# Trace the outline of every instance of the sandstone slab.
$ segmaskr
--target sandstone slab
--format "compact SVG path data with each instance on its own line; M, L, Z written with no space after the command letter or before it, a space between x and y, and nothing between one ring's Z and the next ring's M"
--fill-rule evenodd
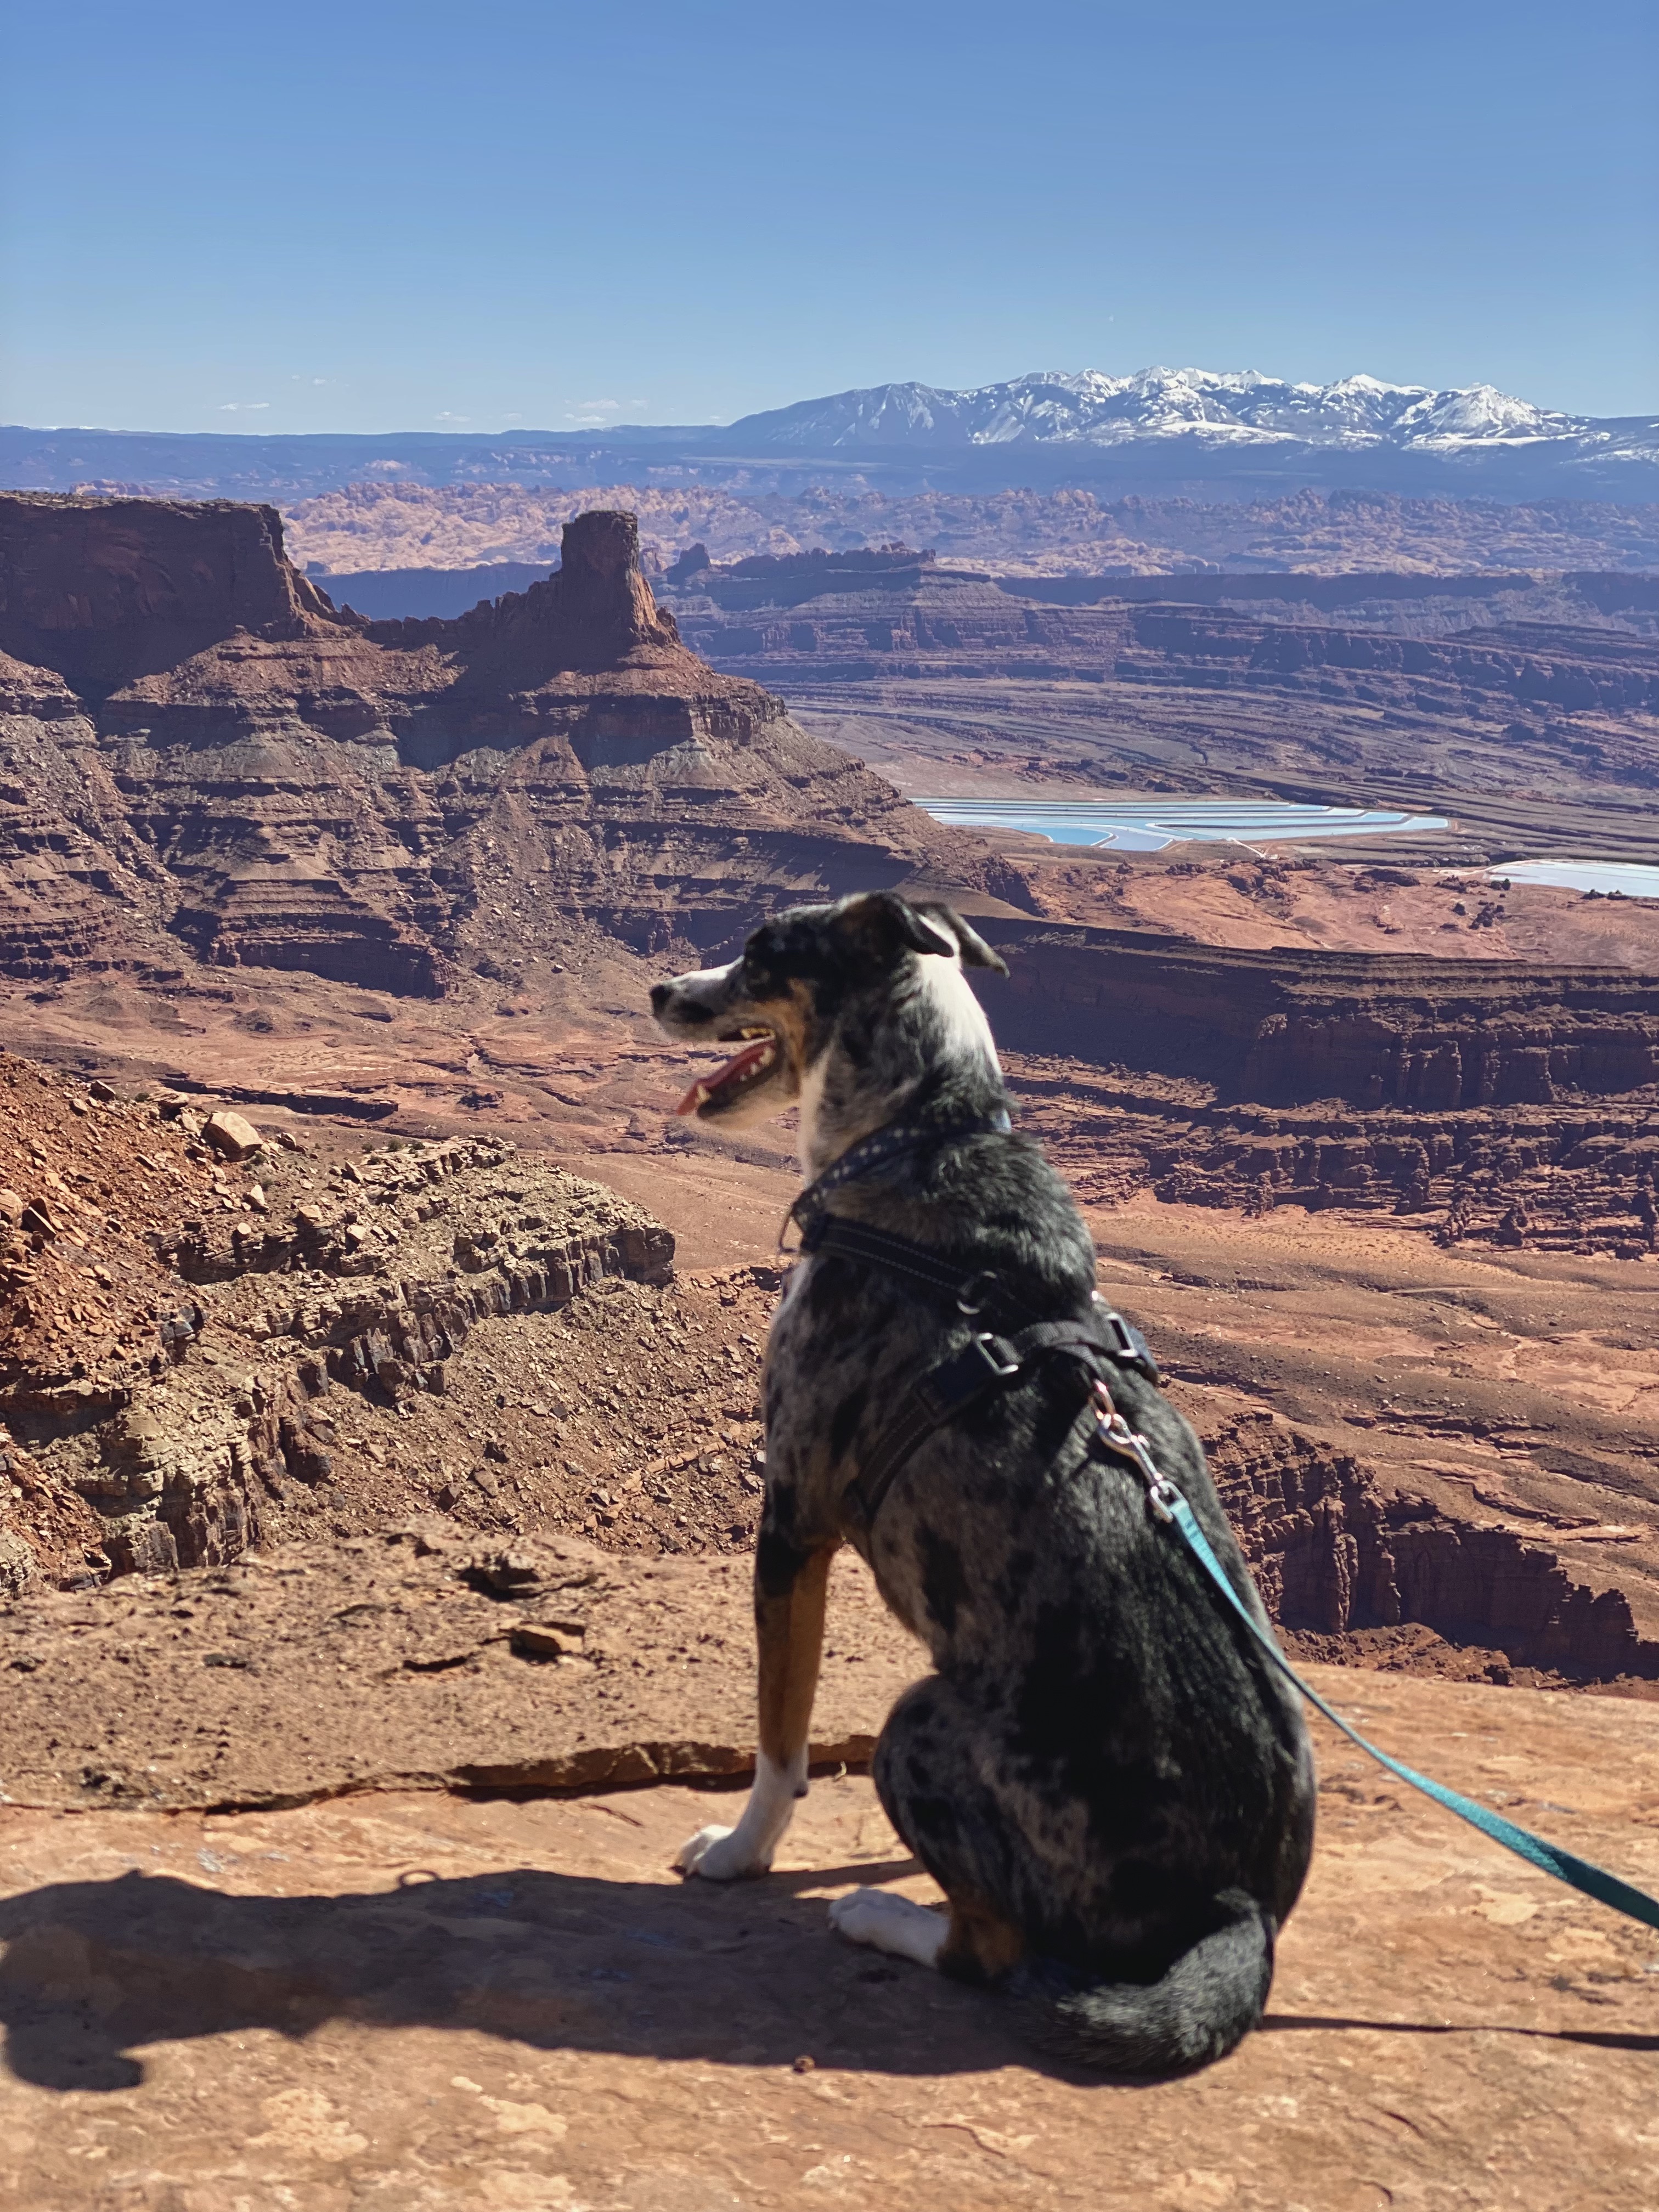
M437 1516L398 1537L287 1547L210 1573L125 1577L100 1590L49 1594L0 1608L0 1795L33 1806L264 1807L392 1787L566 1790L646 1782L668 1776L739 1777L753 1768L754 1682L750 1560L741 1556L689 1561L606 1553L577 1538L464 1539ZM927 1668L923 1652L884 1613L866 1571L849 1554L838 1562L812 1753L820 1766L864 1762L892 1699Z
M675 1844L723 1802L679 1785L533 1802L391 1794L245 1815L0 1810L0 2003L8 2037L0 2082L1 2203L22 2212L747 2212L818 2203L868 2212L1082 2205L1095 2212L1624 2211L1659 2194L1651 2077L1659 2046L1659 1944L1414 1802L1326 1739L1320 1846L1307 1895L1285 1935L1267 2025L1223 2065L1182 2084L1122 2087L1049 2071L1012 2038L994 2000L838 1944L826 1929L825 1900L860 1881L930 1894L857 1776L816 1785L769 1881L720 1890L678 1883L667 1867ZM1367 1719L1427 1765L1653 1884L1659 1880L1659 1715L1602 1702L1372 1679L1363 1686Z

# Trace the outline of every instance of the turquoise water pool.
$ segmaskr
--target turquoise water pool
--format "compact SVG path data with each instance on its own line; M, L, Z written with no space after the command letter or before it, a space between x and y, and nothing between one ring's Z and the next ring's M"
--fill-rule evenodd
M1445 829L1448 817L1389 810L1248 801L1128 799L1078 801L927 797L914 801L941 823L971 828L1000 827L1028 831L1056 842L1154 852L1181 840L1251 843L1279 839L1413 833Z
M1489 879L1506 880L1512 883L1551 885L1583 890L1618 891L1632 897L1659 898L1659 866L1601 861L1553 859L1510 863L1488 870Z

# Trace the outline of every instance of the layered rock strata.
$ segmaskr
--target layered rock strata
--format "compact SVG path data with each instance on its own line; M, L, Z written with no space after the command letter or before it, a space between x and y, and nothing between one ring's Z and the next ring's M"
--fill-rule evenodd
M290 1167L264 1188L264 1218L210 1217L185 1219L167 1254L187 1282L238 1284L215 1309L253 1339L319 1353L302 1371L390 1395L444 1389L444 1366L482 1318L556 1309L608 1275L659 1285L672 1277L673 1237L618 1194L523 1157L502 1141L454 1139L371 1153L342 1169L319 1194Z
M1017 1050L1065 1052L1100 1062L1201 1078L1225 1096L1273 1104L1332 1098L1358 1106L1429 1111L1553 1103L1645 1093L1659 1085L1659 981L1628 969L1559 969L1516 963L1211 947L1144 933L992 919L985 926L1011 964L1009 984L997 987L997 1034Z
M1499 1664L1547 1670L1579 1681L1659 1680L1659 1619L1638 1626L1625 1590L1577 1581L1553 1549L1504 1528L1453 1521L1410 1493L1385 1498L1364 1465L1262 1412L1200 1424L1218 1487L1273 1619L1285 1629L1341 1639L1367 1631L1419 1623L1454 1645L1473 1646L1500 1655Z
M1096 1200L1119 1200L1148 1188L1164 1201L1223 1206L1257 1214L1283 1205L1387 1214L1448 1242L1474 1240L1510 1247L1640 1259L1659 1247L1655 1176L1659 1169L1659 1099L1639 1092L1626 1099L1562 1098L1552 1105L1450 1110L1354 1109L1335 1099L1281 1110L1229 1100L1203 1081L1022 1054L1012 1062L1025 1127L1040 1137L1079 1192Z
M788 899L902 878L1018 892L1018 878L961 833L939 828L854 761L799 730L776 700L748 681L718 674L684 647L641 574L632 516L591 514L569 523L560 574L453 623L374 624L332 607L282 556L280 521L269 508L11 495L0 500L0 972L46 983L94 969L155 972L186 954L209 966L293 969L405 995L441 996L458 969L493 944L509 899L583 918L644 949L678 937L718 943Z
M1010 587L988 576L935 566L925 556L868 554L751 561L682 577L674 597L684 634L716 664L751 677L802 684L929 678L969 673L1060 680L1176 681L1203 688L1256 688L1346 695L1376 707L1437 705L1457 710L1472 696L1520 712L1659 713L1659 650L1653 641L1603 629L1532 622L1417 638L1316 621L1273 622L1231 607L1182 604L1183 587L1171 582L1163 604L1146 584L1113 599L1109 580L1086 580L1093 597L1069 603L1045 581ZM1203 578L1218 597L1234 581L1255 586L1273 580ZM1366 579L1385 599L1390 578Z
M1108 790L1425 805L1455 815L1459 837L1438 840L1445 859L1474 861L1572 851L1637 860L1659 856L1654 760L1659 728L1659 644L1638 580L1584 580L1576 597L1500 594L1485 603L1486 625L1465 628L1447 601L1436 614L1415 597L1266 610L1188 604L1204 588L1273 580L1212 577L1171 584L1165 603L1148 602L1133 579L1115 599L1107 578L1074 579L1075 603L1060 604L1064 580L1012 584L925 562L869 556L749 562L684 577L674 600L685 634L721 668L786 688L795 707L828 736L845 732L879 763L902 763L908 788L945 792L1009 787L1082 797ZM1640 635L1608 626L1615 599ZM1447 634L1402 635L1425 624Z
M246 1143L233 1115L210 1121L179 1103L123 1100L100 1082L89 1089L8 1056L0 1065L8 1115L0 1128L0 1587L226 1563L257 1544L267 1508L291 1480L314 1486L331 1474L329 1391L337 1382L392 1399L445 1389L445 1365L480 1318L558 1308L609 1276L661 1284L672 1272L673 1239L638 1207L593 1184L519 1160L501 1141L417 1146L322 1171L296 1144Z

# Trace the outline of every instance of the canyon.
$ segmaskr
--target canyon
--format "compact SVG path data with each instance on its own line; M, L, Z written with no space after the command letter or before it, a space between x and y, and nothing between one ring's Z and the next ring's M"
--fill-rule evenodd
M13 1044L70 1074L133 1085L200 1121L217 1100L299 1133L312 1125L438 1146L495 1142L575 1170L597 1159L658 1218L661 1178L708 1152L740 1175L776 1178L787 1136L723 1148L660 1118L673 1062L642 1018L647 981L661 964L719 957L777 905L875 881L952 896L1006 956L1012 976L986 994L1025 1113L1091 1202L1170 1204L1265 1221L1286 1207L1382 1222L1410 1243L1623 1267L1655 1252L1659 1024L1648 908L1522 886L1480 896L1471 877L1297 852L1279 860L1189 845L1123 859L943 827L900 794L946 771L972 789L1182 781L1144 723L1181 714L1186 783L1283 792L1352 727L1400 757L1412 732L1443 782L1478 757L1505 818L1554 817L1595 790L1620 801L1625 853L1645 851L1637 794L1659 717L1656 648L1626 633L1533 626L1435 640L1260 620L1234 610L1104 602L1036 610L983 580L896 553L678 564L652 592L630 518L599 512L571 522L556 575L454 620L374 621L339 611L287 561L275 513L229 504L21 497L0 502L0 647L11 655L1 839L0 977ZM302 1339L392 1399L478 1318L433 1259ZM262 1219L259 1243L174 1229L155 1249L195 1288L366 1267L374 1250ZM536 1246L504 1310L529 1313L568 1297L571 1280ZM1042 750L995 726L999 682L1045 701ZM1113 704L1077 749L1076 693L1158 702L1132 731ZM975 741L926 708L938 686L977 693ZM861 731L891 781L798 725L802 713L835 735ZM37 1386L88 1394L118 1412L94 1366ZM1190 733L1205 710L1227 728L1227 769ZM199 1531L118 1545L129 1565L152 1542L205 1557ZM443 1390L418 1387L398 1417L424 1424ZM748 1231L725 1241L727 1264L765 1264ZM271 1385L271 1436L299 1400ZM261 1202L299 1200L267 1165ZM251 1527L258 1501L246 1484L227 1510ZM420 1240L394 1210L387 1252ZM787 713L762 672L810 702ZM1522 795L1547 773L1562 796Z
M970 494L926 488L902 493L833 480L782 491L587 477L556 490L507 472L502 482L434 486L398 476L353 482L304 497L279 494L293 556L338 598L385 571L403 571L402 589L434 571L453 573L458 592L473 570L493 563L552 564L563 523L591 507L618 507L637 514L645 557L666 568L701 544L715 563L827 551L876 553L894 544L931 550L941 562L1049 580L1070 591L1078 578L1171 574L1182 580L1276 572L1340 579L1371 572L1419 577L1603 572L1639 587L1659 562L1659 506L1571 500L1531 503L1317 490L1231 501L1102 497L1084 488ZM350 575L352 583L335 594L329 575ZM455 612L487 593L479 582Z
M405 995L441 996L455 958L501 939L494 923L533 900L554 934L524 943L519 957L544 959L577 920L618 944L660 941L671 908L685 936L718 942L787 899L888 878L1000 881L1002 864L900 804L890 787L798 729L777 701L745 680L720 676L685 649L639 572L632 519L597 514L570 526L559 576L453 624L372 624L337 613L282 556L280 524L270 509L0 498L0 679L6 686L1 864L11 884L0 968L48 984L74 973L157 971L188 955L206 967L304 970Z
M1109 578L1073 605L1036 599L999 580L894 556L749 560L720 568L680 564L664 580L687 636L720 667L787 688L796 712L920 793L1006 791L1219 794L1435 809L1453 813L1462 836L1444 858L1496 860L1567 849L1639 860L1655 853L1654 750L1659 726L1659 646L1631 629L1527 619L1423 636L1384 625L1395 610L1420 606L1417 580L1349 579L1370 592L1358 622L1304 600L1289 621L1243 605L1114 599Z
M811 2110L824 2160L865 2158L887 2202L1006 2202L1007 2186L1087 2189L1094 2094L1032 2075L971 1994L942 1986L920 2027L895 1970L811 1943L840 1875L927 1887L896 1850L861 1771L887 1703L922 1664L850 1560L838 1565L810 1800L763 1928L754 1891L710 1904L665 1887L672 1844L753 1765L746 1583L765 1467L759 1370L795 1173L787 1123L722 1139L667 1110L703 1060L651 1028L647 987L665 969L723 957L775 906L878 883L957 900L1009 963L983 989L1019 1116L1079 1193L1107 1296L1146 1330L1209 1459L1285 1645L1395 1747L1647 1882L1659 1657L1659 911L1487 878L1573 821L1645 854L1656 651L1635 624L1492 620L1452 636L1375 618L1421 603L1398 576L1296 601L1035 600L904 552L647 567L629 515L570 516L557 574L453 618L370 619L289 562L276 510L220 502L11 495L0 507L0 1601L9 2128L43 2175L103 2130L168 2124L204 2204L237 2189L368 2190L422 2095L423 2172L509 2206L583 2203L625 2163L638 2204L704 2206L721 2130L688 2106L601 2147L563 2112L666 2097L665 2054L701 2068L758 2128L800 2133L786 2100L917 2075L878 2152L830 2098ZM1203 2095L1219 2125L1295 2081L1291 2033L1346 2051L1354 2000L1321 1961L1334 1945L1378 1947L1370 2079L1421 2102L1414 2024L1430 2002L1463 2101L1496 2093L1495 2027L1526 2032L1549 2067L1593 2031L1622 2068L1650 2042L1646 1944L1435 1825L1325 1742L1319 1875L1285 1942L1275 2021ZM958 789L1048 795L1097 787L1457 798L1443 837L1108 854L943 826L905 796ZM263 2122L233 2177L189 2100L209 2078ZM949 2065L963 2160L910 2155ZM1578 2101L1574 2133L1642 2188L1612 2117ZM1283 2202L1287 2174L1264 2165L1256 2198L1183 2183L1171 2206ZM570 1987L521 1966L550 1930ZM1542 587L1487 579L1483 617ZM1347 2172L1364 2130L1326 2127ZM547 2194L554 2143L579 2180ZM1154 2130L1191 2122L1152 2091Z

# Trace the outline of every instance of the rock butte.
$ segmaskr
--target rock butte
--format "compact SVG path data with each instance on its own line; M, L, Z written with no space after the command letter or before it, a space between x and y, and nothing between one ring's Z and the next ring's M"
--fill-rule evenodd
M886 783L791 723L780 702L746 680L719 675L684 647L640 571L633 518L595 512L568 524L559 574L453 623L371 623L336 610L283 556L280 519L268 507L9 495L0 498L0 653L6 712L0 868L7 890L0 971L30 979L134 970L191 954L210 967L297 969L398 994L439 996L473 935L492 940L490 903L517 862L538 900L584 915L619 941L652 951L674 935L720 943L780 903L873 882L930 880L988 890L1016 880L995 856L907 807Z

